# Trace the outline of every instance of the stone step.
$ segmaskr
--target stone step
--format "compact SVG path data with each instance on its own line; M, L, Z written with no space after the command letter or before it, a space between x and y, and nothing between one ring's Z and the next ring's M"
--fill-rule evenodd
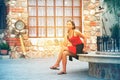
M9 55L0 55L0 59L9 59Z

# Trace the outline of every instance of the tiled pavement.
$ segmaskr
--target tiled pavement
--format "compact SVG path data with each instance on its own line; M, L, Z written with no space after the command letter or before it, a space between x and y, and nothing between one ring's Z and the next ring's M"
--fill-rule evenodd
M41 59L43 58L37 59L0 59L0 80L102 80L104 79L99 79L92 77L88 75L88 63L86 62L82 62L74 59L73 61L68 61L67 68L67 74L63 75L58 75L56 74L60 71L56 70L50 70L49 67L55 62L56 58L52 58L54 57L50 58L45 58Z

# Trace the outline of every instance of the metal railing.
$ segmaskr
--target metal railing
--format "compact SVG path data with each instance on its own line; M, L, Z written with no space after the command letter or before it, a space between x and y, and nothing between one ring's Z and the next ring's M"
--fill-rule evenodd
M101 51L110 52L120 52L120 38L118 38L114 39L108 36L97 36L97 51Z

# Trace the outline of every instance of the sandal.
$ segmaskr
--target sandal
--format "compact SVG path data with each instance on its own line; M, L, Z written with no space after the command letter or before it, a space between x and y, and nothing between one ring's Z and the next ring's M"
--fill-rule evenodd
M54 70L58 70L60 69L54 66L53 66L51 67L50 68L50 69Z
M66 72L59 72L58 75L66 74Z

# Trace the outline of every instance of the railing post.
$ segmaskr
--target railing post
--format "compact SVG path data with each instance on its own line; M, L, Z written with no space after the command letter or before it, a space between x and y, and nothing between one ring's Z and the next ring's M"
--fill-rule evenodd
M97 51L103 51L110 52L108 51L112 52L110 51L116 52L120 52L120 38L114 39L108 36L97 36Z
M101 45L99 44L103 43L101 41L101 37L99 36L97 36L97 51L101 51Z

